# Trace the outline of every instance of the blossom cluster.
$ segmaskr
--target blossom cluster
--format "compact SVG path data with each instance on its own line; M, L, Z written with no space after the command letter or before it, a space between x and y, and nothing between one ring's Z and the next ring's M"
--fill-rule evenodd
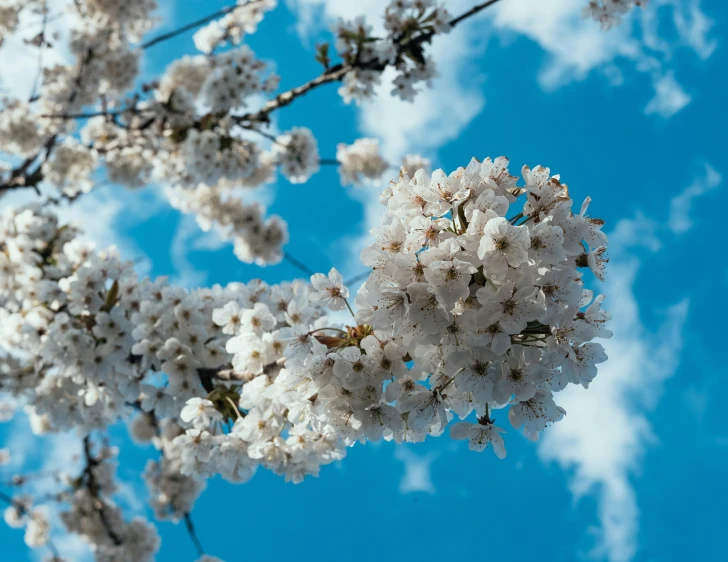
M501 427L495 425L495 410L506 410L511 424L532 439L566 414L554 397L570 383L588 387L607 355L595 338L610 337L603 300L587 283L605 278L607 241L601 220L588 216L589 198L576 210L565 183L541 166L522 169L523 185L509 172L506 158L476 160L448 175L417 154L405 156L399 177L382 192L383 218L360 257L369 278L352 294L336 269L298 281L269 285L259 280L190 290L141 275L112 248L98 249L52 212L53 199L0 213L0 422L22 410L35 434L75 430L83 440L85 465L80 475L55 475L63 490L45 503L24 494L0 497L8 506L3 517L10 526L24 529L27 546L53 548L50 532L60 519L49 504L64 506L59 523L86 541L99 561L153 560L160 543L155 529L143 519L127 521L113 501L115 449L91 438L121 420L135 442L153 444L157 454L143 472L155 518L186 521L209 476L218 475L231 482L246 482L261 468L297 483L344 457L348 446L369 441L417 442L446 433L479 452L490 446L499 458L506 454ZM156 23L157 0L75 0L68 3L67 45L46 28L52 15L42 0L0 0L0 40L15 33L39 56L38 78L28 99L0 99L0 195L17 188L53 189L71 201L95 188L98 178L134 189L160 182L172 207L194 215L203 231L215 229L241 261L263 266L280 262L288 235L286 222L243 196L281 175L294 185L308 181L323 165L336 164L342 185L378 183L395 164L385 157L376 138L337 144L335 158L323 158L314 132L301 126L277 132L273 113L319 85L339 81L345 102L371 98L386 69L393 69L393 95L408 101L438 73L426 47L480 7L455 18L436 0L392 0L385 11L381 34L361 18L336 23L334 31L338 63L330 64L327 44L317 50L325 71L305 84L277 94L279 79L244 41L278 3L274 0L237 0L193 36L199 54L172 61L158 79L139 84L144 51L178 32L146 37ZM608 28L640 0L591 0L584 13ZM30 12L42 30L26 38L20 21ZM59 43L69 56L44 56ZM9 450L0 449L0 465L9 463ZM200 562L220 561L201 554Z
M272 179L276 168L292 183L306 182L324 163L337 164L344 185L377 181L387 170L387 161L379 155L375 140L361 139L350 146L338 145L336 159L321 159L314 132L298 126L277 136L266 132L272 112L312 88L313 82L274 96L279 80L243 40L256 31L265 14L276 7L276 0L240 0L194 34L195 44L203 54L174 60L158 80L149 81L134 93L145 49L165 36L141 43L156 22L156 0L79 0L70 5L67 48L71 61L41 64L31 100L5 99L0 102L0 149L16 166L0 163L0 196L8 188L50 186L72 199L93 189L101 168L110 183L137 188L156 182L200 192L188 199L208 201L221 185L254 188ZM369 99L387 67L395 70L393 95L412 101L420 84L427 84L437 73L426 47L435 36L450 31L452 18L443 5L432 0L394 0L385 8L382 33L377 32L362 18L338 22L334 30L336 51L342 62L330 68L327 49L323 60L327 69L315 86L334 80L342 81L341 93L347 101ZM261 265L277 263L287 238L283 219L264 224L257 206L239 202L228 209L233 216L216 216L213 221L234 232L238 256ZM34 37L22 37L28 48L43 51L57 47L46 38L47 9L41 1L0 0L0 34L23 33L19 13L36 13L42 31ZM592 1L586 12L604 22L625 11L635 0ZM216 202L205 203L200 222L211 221L208 211L227 207ZM254 215L249 227L240 228L238 218ZM40 60L66 61L67 57L36 57ZM175 195L174 206L186 197Z
M391 64L396 70L397 74L393 81L392 94L404 100L412 101L416 94L416 86L420 83L428 84L436 75L435 62L425 54L423 43L429 41L433 36L450 30L450 15L444 6L438 4L433 0L395 0L386 8L384 20L385 37L376 37L372 28L362 16L352 21L340 20L332 30L337 38L336 49L341 57L354 68L346 73L339 92L347 103L353 101L358 103L373 96L375 86L379 84L382 71Z
M339 171L341 178L341 183L345 185L352 184L360 184L366 181L375 181L380 179L389 166L388 162L380 155L379 143L376 139L368 138L357 139L351 146L341 143L337 146L336 160L340 163Z
M129 522L125 522L121 508L110 499L118 490L114 474L114 460L119 451L104 445L95 456L89 439L84 439L85 465L80 475L71 475L61 471L56 478L63 487L55 496L55 500L66 507L58 516L67 531L80 536L93 552L96 560L126 562L139 561L152 561L161 544L155 527L142 518L138 517ZM28 547L35 549L51 544L51 531L56 514L48 505L36 504L30 496L22 495L15 497L4 511L4 520L10 528L25 529L25 541Z
M591 339L611 335L604 325L609 315L600 308L604 297L586 288L580 267L589 267L597 278L603 278L607 240L601 229L603 221L586 216L589 197L575 215L567 186L543 167L523 168L524 187L518 187L505 158L475 160L447 176L441 169L430 176L419 170L412 177L405 173L381 195L388 212L382 226L374 229L375 242L361 253L362 262L374 270L357 296L359 322L371 325L382 342L392 341L403 347L399 353L415 362L403 378L403 389L389 391L415 440L442 433L453 416L463 419L475 411L478 423L460 422L452 428L453 438L469 437L471 448L481 449L490 442L503 455L500 429L492 424L490 412L508 406L511 425L524 428L527 436L536 439L540 430L563 417L564 411L555 404L552 396L570 383L587 386L596 374L596 364L607 360L602 347Z
M171 442L172 449L182 458L182 474L203 474L220 473L227 479L235 481L248 480L259 464L298 483L306 474L318 474L319 466L344 458L342 444L332 432L318 430L298 420L286 395L292 381L282 366L288 362L284 352L303 334L314 343L316 334L327 321L319 304L306 283L269 287L259 284L255 289L254 305L249 298L232 301L213 311L213 320L230 338L225 348L232 354L232 369L237 380L243 381L242 387L222 389L202 400L192 399L182 411L181 419L192 427Z
M601 220L588 216L589 197L575 213L567 185L544 167L522 168L523 186L509 173L507 159L473 161L452 173L403 170L379 198L387 210L360 259L372 272L353 298L336 269L303 281L270 286L260 281L189 291L169 284L165 279L141 279L112 249L98 251L41 205L6 211L0 218L0 390L25 408L35 433L78 428L84 435L122 419L128 422L135 441L153 443L162 456L148 463L145 476L156 518L178 520L189 513L207 478L217 473L230 482L246 482L262 467L297 483L345 455L347 445L382 440L417 442L449 432L453 439L466 439L476 452L491 446L498 457L506 456L502 427L495 425L495 410L507 409L510 423L532 439L566 414L553 397L570 383L588 387L606 356L596 337L610 337L602 296L584 286L589 279L604 279L607 241ZM102 460L114 456L105 448L64 500L72 507L61 517L67 529L84 537L103 560L133 553L132 559L149 559L159 546L155 532L143 521L124 522L103 483L111 480ZM45 507L18 499L6 515L15 526L24 526L29 546L46 544L51 524ZM325 310L352 314L352 325L341 325L326 316Z
M228 42L237 45L241 43L245 35L254 33L266 12L275 8L277 4L276 0L238 0L236 6L230 9L221 19L215 20L195 33L194 42L197 49L206 54L210 54L214 49L222 46Z
M223 444L236 435L237 449L246 449L248 456L293 480L318 471L321 458L311 459L309 451L323 438L349 445L370 440L423 441L427 435L440 436L454 417L460 419L449 432L454 439L468 439L473 451L491 445L498 456L506 455L500 427L493 425L493 411L507 408L510 423L531 438L565 415L552 396L570 384L589 385L607 355L594 338L612 335L604 325L610 316L601 307L604 297L584 287L583 267L603 279L607 239L601 230L602 221L586 215L589 198L575 215L567 186L545 168L523 169L524 186L519 187L504 158L473 162L447 176L441 169L430 176L421 170L410 176L404 172L381 197L388 210L382 226L374 230L375 242L362 252L362 262L374 270L357 295L356 327L335 327L304 312L311 301L337 311L351 309L348 290L336 270L310 278L314 291L298 303L302 324L284 328L267 305L258 303L244 310L235 302L213 312L214 321L233 336L227 343L234 371L246 380L237 403L243 413L224 436L215 433L225 414L210 400L191 399L181 416L194 426L175 439L188 463L183 472L211 472L210 461L220 470ZM295 444L305 452L304 459L289 450ZM518 212L507 217L514 204Z
M584 16L599 22L603 30L608 30L620 23L622 17L626 14L634 7L643 7L647 5L648 0L588 0L588 5L584 7L583 12Z
M123 513L120 507L114 504L110 497L118 490L114 476L115 464L113 460L118 454L117 449L105 446L94 456L90 440L84 440L86 465L81 475L70 482L72 488L62 494L63 501L70 507L59 515L67 531L80 536L89 546L97 561L153 561L161 543L154 525L141 517L137 517L128 522L124 520Z
M286 222L276 215L264 220L264 208L258 203L246 204L239 198L235 197L231 190L220 187L199 186L197 190L187 190L179 187L168 189L167 196L172 206L185 213L193 213L201 229L206 232L214 228L222 240L232 240L235 254L243 263L255 263L259 265L279 263L283 256L281 249L288 239L288 232Z

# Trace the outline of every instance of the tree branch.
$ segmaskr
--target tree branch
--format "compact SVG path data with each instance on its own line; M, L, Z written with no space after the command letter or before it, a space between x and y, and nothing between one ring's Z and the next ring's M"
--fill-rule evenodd
M322 74L299 86L280 94L265 104L260 110L238 116L232 116L236 124L249 128L251 123L257 122L268 123L272 112L289 105L296 99L325 84L341 80L349 72L357 68L384 70L382 64L375 60L370 63L353 65L340 63L329 68ZM39 168L29 176L24 176L27 169L40 154L40 152L24 162L19 169L13 170L7 183L0 186L0 193L9 189L28 187L34 187L38 193L37 185L43 178ZM145 49L236 10L250 5L261 0L252 0L238 6L230 6L173 31L163 34L142 44L140 48ZM451 20L449 24L454 27L501 0L489 0L475 6ZM118 115L128 110L109 110L96 112L46 116L50 118L88 118L101 115ZM432 31L420 35L408 41L398 43L398 56L410 45L430 41L436 34ZM85 64L94 56L90 48L87 55L82 59L76 83L76 87L72 93L69 102L73 102L77 94ZM299 266L300 262L295 259L294 265L306 273L310 271ZM328 159L323 159L320 164L325 165L334 164ZM46 155L46 160L50 156L51 146ZM289 257L283 256L290 261Z
M260 2L260 0L249 0L248 2L225 7L214 13L187 24L170 32L164 33L141 44L139 49L145 50L164 41L172 38L195 28L206 24L216 19L220 18L241 8L247 7L253 4Z
M367 271L367 272L362 273L355 276L345 281L345 285L348 286L356 283L367 278L368 278L371 273L371 271Z
M284 259L290 263L295 267L310 277L316 273L304 264L286 252L284 252L283 255Z
M487 1L475 6L474 7L453 19L449 23L453 28L464 20L478 13L484 9L498 2L500 0L489 0Z
M341 80L347 73L356 68L383 70L384 66L376 60L371 63L354 65L350 64L338 64L331 67L321 75L300 86L280 94L264 105L261 110L236 117L236 122L255 121L269 122L269 113L288 105L297 98L322 85L332 82ZM488 1L475 6L462 14L450 20L449 24L452 28L500 0L488 0ZM435 35L434 30L420 35L410 41L398 43L398 55L402 53L405 47L414 43L420 43L430 41Z
M194 545L198 555L202 557L205 553L204 549L196 533L194 523L191 517L191 513L187 512L184 516L184 520L186 529Z
M94 501L93 506L99 514L99 518L109 537L116 546L121 545L123 541L112 527L107 517L105 509L105 502L100 496L100 487L93 470L101 461L92 455L90 435L86 435L83 440L84 454L86 461L86 466L83 474L86 478L86 485Z

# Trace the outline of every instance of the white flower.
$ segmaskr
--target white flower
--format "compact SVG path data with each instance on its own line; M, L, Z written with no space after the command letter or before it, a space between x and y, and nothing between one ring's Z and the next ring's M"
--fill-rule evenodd
M483 260L486 276L504 276L509 266L515 268L526 262L528 258L528 250L530 243L529 233L526 226L514 226L504 217L490 219L484 228L483 235L478 250L478 257Z
M215 324L222 327L222 332L226 334L233 335L237 334L240 329L242 320L241 315L241 310L240 306L237 302L233 301L224 305L224 307L214 310L212 314L212 319Z
M270 311L269 307L263 303L255 303L252 309L248 309L243 312L241 318L241 325L244 332L251 332L260 335L273 329L277 323L276 319Z
M432 432L436 432L444 428L447 424L448 420L442 396L438 390L428 390L424 389L412 393L399 399L398 406L401 413L408 413L406 423L415 430L423 430L429 427Z
M453 257L453 260L432 262L425 269L425 278L431 285L438 300L446 311L451 311L459 300L467 298L469 294L469 287L471 275L478 269L468 262Z
M208 429L213 421L215 422L222 421L222 414L218 411L210 400L195 397L188 399L185 406L180 413L180 419L187 423L191 423L195 429Z
M375 139L363 138L356 140L352 145L338 144L336 158L340 165L339 170L342 185L353 184L360 184L366 180L378 180L389 166L379 153L379 142Z
M341 380L344 387L350 390L361 388L365 386L368 382L367 377L371 369L370 364L372 360L368 355L363 355L361 351L358 347L348 347L333 355L334 362L334 374Z
M303 183L319 169L319 155L317 142L312 133L309 129L297 127L277 138L274 147L282 173L293 183Z
M537 263L549 264L550 265L559 263L566 259L566 253L563 247L564 242L563 231L559 226L553 226L549 219L540 222L533 227L530 232L530 239L529 256Z
M475 424L463 421L456 423L451 427L450 432L451 437L456 440L468 440L468 445L470 450L478 452L484 451L488 446L492 446L494 452L498 458L502 459L506 457L506 451L504 445L503 439L500 434L505 431L487 421Z
M531 398L525 401L513 405L509 411L509 419L514 428L518 428L524 425L525 435L532 440L538 440L539 432L549 425L562 419L566 413L564 409L559 407L555 404L551 393L539 391Z
M346 307L346 300L349 295L349 291L345 286L341 275L334 267L329 272L328 277L321 273L317 273L311 276L311 283L315 291L311 295L312 301L317 302L335 311L342 310Z
M248 373L254 375L262 373L265 366L271 362L271 357L270 348L256 335L252 333L244 333L229 340L226 345L226 350L230 353L234 355L233 362L233 367L237 373Z
M31 548L37 548L43 546L48 542L51 528L49 510L46 506L40 506L32 509L29 516L29 520L26 527L24 540L26 544Z

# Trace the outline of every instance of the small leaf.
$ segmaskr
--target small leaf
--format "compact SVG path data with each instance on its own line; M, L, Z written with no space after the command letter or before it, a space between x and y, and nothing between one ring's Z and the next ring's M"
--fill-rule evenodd
M107 294L106 300L101 310L105 312L109 313L116 303L118 299L119 293L119 284L117 280L115 280L112 285Z
M316 45L316 53L315 60L321 64L327 69L328 69L330 65L329 48L329 43L321 43Z

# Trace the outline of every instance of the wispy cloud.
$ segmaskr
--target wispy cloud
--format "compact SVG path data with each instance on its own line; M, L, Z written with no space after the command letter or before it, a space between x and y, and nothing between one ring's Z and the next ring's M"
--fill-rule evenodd
M673 73L669 73L657 78L654 83L655 93L654 97L649 101L645 108L645 114L655 114L666 119L673 116L690 103L691 98L675 80Z
M645 73L651 76L656 94L646 107L646 112L668 118L690 103L690 98L674 77L674 51L685 47L702 59L710 57L717 44L710 35L714 23L701 9L700 0L652 0L645 9L633 10L623 23L607 32L600 32L593 21L585 20L580 16L585 3L581 0L514 0L498 4L494 12L493 25L504 36L524 36L539 45L546 55L545 63L538 75L539 84L546 90L552 90L572 82L582 80L595 71L602 71L614 86L622 84L622 68Z
M685 2L682 9L677 11L674 19L679 35L685 43L691 47L702 59L708 59L713 53L717 46L717 41L708 35L713 27L713 21L704 14L700 8L700 0L690 0L689 2Z
M594 555L615 562L630 561L636 553L639 509L630 479L639 468L646 446L654 439L651 427L646 415L654 405L665 379L671 377L678 367L682 342L682 329L688 309L688 301L682 301L668 308L660 327L654 331L643 325L634 291L635 278L639 270L639 261L634 258L610 263L609 280L605 288L613 318L610 325L616 336L604 344L610 360L602 366L598 376L587 391L581 387L571 386L556 397L556 402L567 410L567 417L546 432L539 448L540 456L547 461L555 461L564 469L573 470L570 488L577 498L591 492L598 497L599 539Z
M186 288L196 288L204 285L207 279L207 272L195 268L192 264L189 258L189 249L194 246L196 239L203 237L200 229L192 215L181 215L179 219L173 240L170 249L170 256L177 275L171 280L176 284L180 285Z
M714 169L711 165L706 163L702 174L694 179L693 183L672 199L670 203L670 212L668 221L668 225L672 232L677 234L687 232L693 225L691 214L692 207L695 199L707 193L716 189L721 185L722 177L720 173Z
M662 224L639 213L635 218L621 220L610 235L612 260L604 292L608 295L608 307L614 316L610 326L616 336L604 344L610 360L602 366L598 376L587 391L579 387L571 387L559 394L557 402L568 411L565 419L545 433L539 449L541 457L571 471L571 488L576 498L592 493L598 498L599 538L594 555L615 562L625 562L633 559L638 548L639 508L631 480L639 470L646 449L655 439L648 416L659 400L664 381L674 375L679 366L683 343L683 330L689 308L688 300L683 295L665 309L658 327L649 326L644 323L635 293L636 279L642 265L641 253L659 252L662 248L661 238L683 234L691 228L690 209L694 199L717 187L721 181L721 175L707 163L702 175L671 201L669 220Z
M435 459L435 455L431 453L420 457L405 446L400 446L396 448L395 458L403 463L405 471L399 485L399 491L403 494L419 492L434 494L436 490L431 478L430 468L432 463Z

